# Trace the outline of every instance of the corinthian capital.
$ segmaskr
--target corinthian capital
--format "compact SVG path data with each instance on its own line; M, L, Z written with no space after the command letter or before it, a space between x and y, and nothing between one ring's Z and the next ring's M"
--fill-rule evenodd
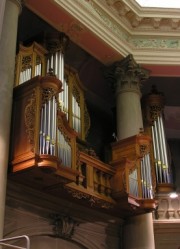
M149 76L149 71L143 68L141 68L139 64L137 64L132 55L128 55L126 58L119 62L116 62L114 67L115 69L114 74L115 72L116 80L117 80L116 85L117 83L116 88L118 88L118 90L137 90L139 91L141 83L146 80Z

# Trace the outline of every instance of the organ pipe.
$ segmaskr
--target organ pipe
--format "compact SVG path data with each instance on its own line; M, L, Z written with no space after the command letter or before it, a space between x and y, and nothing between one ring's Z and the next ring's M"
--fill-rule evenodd
M49 53L47 61L47 71L53 69L53 72L56 76L62 83L62 86L63 90L58 96L58 103L53 100L49 101L48 104L49 110L49 114L50 116L50 112L52 112L53 118L49 117L49 120L53 120L51 123L51 129L52 129L50 141L52 141L50 145L50 151L53 155L55 153L53 148L56 140L57 150L57 156L62 159L62 164L65 166L71 166L71 148L69 144L66 140L63 133L58 129L56 127L57 122L55 113L56 113L58 108L61 108L61 110L67 113L68 112L68 108L67 104L68 100L67 96L68 92L68 87L67 83L64 78L64 52L68 44L69 40L67 36L63 33L57 33L46 37L47 46ZM56 135L57 133L57 138L55 137ZM50 126L50 123L47 124ZM56 46L53 45L56 44Z
M172 184L171 173L171 169L170 162L168 156L167 143L165 131L164 126L163 114L164 104L164 97L162 93L158 92L154 85L152 89L152 92L148 95L143 98L144 117L145 129L150 132L150 133L152 137L152 145L153 155L151 158L155 168L155 172L156 180L157 184Z
M15 82L15 86L16 86L25 82L38 75L43 76L45 75L45 71L46 65L45 55L47 52L47 50L45 49L40 45L35 42L33 42L31 46L27 47L20 45L19 52L17 56L16 57L16 69Z
M142 193L142 198L146 198L151 199L153 198L152 183L151 166L150 160L150 156L148 152L147 154L145 154L141 160L141 168L140 166L141 172L141 177Z

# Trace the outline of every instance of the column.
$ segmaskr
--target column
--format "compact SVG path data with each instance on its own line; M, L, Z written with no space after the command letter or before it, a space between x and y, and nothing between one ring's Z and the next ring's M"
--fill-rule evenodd
M125 239L124 240L124 249L153 249L155 248L154 241L153 221L152 217L152 213L146 213L148 214L137 215L139 216L132 217L126 221L124 228L124 235Z
M117 79L116 86L116 97L117 119L117 136L118 140L119 140L139 134L140 129L143 128L143 125L141 109L140 98L141 98L140 85L143 80L147 79L149 73L145 70L140 68L133 58L131 54L122 61L118 62L115 66L115 74Z
M136 63L131 55L130 55L115 65L116 87L115 91L116 93L117 124L117 137L119 141L138 134L143 127L142 115L140 98L141 98L140 86L142 82L148 78L148 71L142 68ZM154 237L153 224L152 213L148 213L146 214L138 215L134 217L130 217L124 224L124 249L154 249Z
M7 170L8 162L9 140L10 131L11 113L12 99L14 76L15 57L16 47L16 41L18 21L18 17L20 10L20 0L6 0L2 30L0 44L0 56L1 60L0 67L0 108L1 106L0 113L0 204L1 202L0 209L0 239L3 235L4 219L5 206L6 188Z
M6 0L1 0L0 3L0 40L1 38L2 27L3 23L4 13Z

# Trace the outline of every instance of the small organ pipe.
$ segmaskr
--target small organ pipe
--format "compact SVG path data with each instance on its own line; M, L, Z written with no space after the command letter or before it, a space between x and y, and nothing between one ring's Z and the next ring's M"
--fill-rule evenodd
M166 167L165 171L166 169L166 174L168 184L169 183L171 182L169 178L169 171L168 173L169 169L169 164L167 154L167 148L166 144L165 135L164 126L162 117L161 115L160 122L161 129L163 136L163 144L164 154L164 158Z
M161 164L163 175L163 181L166 182L166 172L165 168L166 168L164 156L164 152L162 138L163 140L162 136L161 129L159 122L159 118L158 116L157 122L157 126L159 138L159 144L160 156L162 164Z
M159 138L157 128L157 123L155 120L154 124L155 136L155 140L157 152L157 156L158 164L159 173L160 183L162 183L162 165L159 149Z
M149 178L150 192L150 198L152 199L153 198L152 187L152 180L151 167L150 156L151 155L147 154L147 160L149 171Z
M142 193L142 198L144 198L145 194L144 188L144 184L143 171L143 158L140 163L141 169L141 179Z
M44 123L43 132L43 154L45 154L46 139L46 102L44 105L44 116L43 125Z
M154 158L155 162L153 163L155 163L156 177L157 182L159 182L159 174L158 165L157 160L158 162L157 158L156 149L157 151L156 147L155 138L154 130L154 126L152 126L152 136L153 144L152 142L153 146Z
M40 125L40 146L39 144L40 150L40 154L44 153L43 152L43 106L41 109Z
M148 162L147 153L144 157L145 161L145 168L146 172L145 170L146 173L145 178L146 176L147 188L147 196L149 199L151 195L150 194L150 177L149 166Z

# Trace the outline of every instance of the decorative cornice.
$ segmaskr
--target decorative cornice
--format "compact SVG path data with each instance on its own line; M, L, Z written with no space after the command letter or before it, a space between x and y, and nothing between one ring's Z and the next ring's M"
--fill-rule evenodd
M78 0L74 1L68 0L54 0L59 9L63 9L68 12L71 17L73 17L73 22L67 23L62 25L57 22L54 26L69 35L70 39L86 49L86 44L84 44L82 37L91 33L97 39L100 44L104 44L113 51L112 54L108 54L109 58L112 56L111 60L103 57L99 58L103 63L111 63L119 58L125 57L132 53L137 63L150 64L170 64L175 65L180 63L180 40L179 36L180 22L179 12L177 10L145 8L140 7L134 0ZM87 51L96 57L98 56L96 50L87 46ZM30 7L31 0L26 0Z

